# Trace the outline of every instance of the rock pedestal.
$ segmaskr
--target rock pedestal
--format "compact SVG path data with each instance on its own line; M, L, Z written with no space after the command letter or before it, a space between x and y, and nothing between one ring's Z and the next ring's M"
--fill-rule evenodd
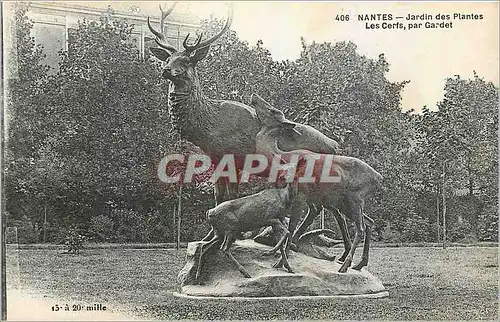
M245 268L250 273L251 278L244 278L234 265L218 250L206 254L202 260L202 268L197 282L195 277L199 261L199 254L200 246L205 242L195 242L189 243L187 253L187 263L178 276L181 285L180 294L191 296L216 297L282 297L305 296L364 296L381 297L389 295L381 282L364 268L360 271L350 269L345 273L338 273L340 263L314 258L303 254L290 251L289 262L295 273L288 273L285 269L272 267L278 258L273 256L262 256L263 252L271 247L256 243L252 240L239 240L232 245L231 251L234 256Z

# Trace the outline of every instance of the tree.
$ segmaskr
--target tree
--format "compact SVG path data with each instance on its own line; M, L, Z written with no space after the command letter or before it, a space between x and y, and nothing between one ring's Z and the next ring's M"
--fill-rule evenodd
M6 155L6 194L9 223L23 228L26 242L39 242L43 226L47 241L58 241L70 228L91 234L99 241L126 242L158 242L175 241L176 232L175 211L179 198L182 202L181 240L199 239L209 230L204 221L204 212L213 205L213 186L207 182L208 175L197 176L195 182L183 185L182 192L177 185L166 185L155 177L159 161L166 154L200 152L198 148L179 139L171 123L167 102L167 82L160 78L161 71L155 60L142 59L130 40L133 26L114 18L112 12L106 12L99 21L82 21L70 35L67 51L61 51L60 69L53 75L47 76L48 67L42 65L43 51L28 34L32 24L26 19L25 8L16 12L16 42L19 53L19 77L9 82L8 103L10 122ZM449 211L447 217L452 239L468 238L468 229L484 240L498 240L497 173L498 88L476 76L471 80L450 77L445 87L445 96L435 112L425 108L421 114L401 111L401 91L407 82L390 82L386 77L389 67L384 55L371 59L358 54L355 44L348 42L303 44L301 57L295 61L274 61L260 40L253 47L242 40L231 30L214 43L208 55L197 67L205 93L213 99L229 99L248 102L251 93L258 93L293 120L309 124L342 142L343 154L362 158L383 175L387 192L377 198L367 211L374 214L377 229L374 236L381 240L402 241L436 240L443 206L443 194ZM254 193L268 186L260 179L241 187L241 195ZM220 30L222 22L213 18L204 22L203 27L208 35ZM186 163L177 165L174 171L183 171ZM449 198L459 206L450 208ZM443 182L443 163L447 168Z
M263 46L263 42L260 39L255 46L251 46L246 42L240 40L235 31L229 30L219 38L216 43L212 44L209 52L206 58L200 62L197 68L204 91L210 97L220 99L229 99L244 102L248 102L252 93L257 93L266 99L272 99L278 86L278 77L279 71L276 62L272 60L270 52ZM223 22L217 19L205 20L202 27L207 37L221 30Z
M456 214L453 223L460 223L465 218L472 226L472 235L478 235L478 221L483 207L497 201L485 196L491 196L498 186L496 179L498 168L498 163L496 157L498 151L496 134L498 129L498 89L491 83L486 82L475 74L473 79L469 80L462 79L458 76L446 80L444 100L438 103L438 110L434 112L425 108L419 122L419 129L425 138L423 142L425 159L429 170L428 175L441 192L444 201L448 198L457 198L456 194L462 195L461 191L467 191L466 196L461 198L467 198L475 211ZM442 203L442 208L446 209L446 203Z
M4 162L6 211L13 215L8 218L13 221L28 221L33 230L37 230L35 225L41 223L43 212L40 212L40 191L33 191L28 184L32 173L34 161L39 155L38 149L47 135L43 122L39 116L44 114L43 106L39 104L40 95L47 80L47 74L49 67L43 64L44 55L42 46L35 44L35 39L29 34L34 23L28 19L26 15L28 8L25 4L16 3L12 9L13 14L10 22L12 26L12 33L7 41L13 44L12 51L6 55L6 64L12 70L6 81L6 91L7 129ZM29 218L35 214L35 218Z
M113 205L127 209L135 209L143 213L152 212L164 197L164 189L155 178L157 162L174 142L165 99L165 85L158 77L158 69L155 62L142 60L129 40L133 27L124 22L112 19L112 13L108 12L97 22L82 21L71 36L68 51L62 51L59 70L42 84L24 75L36 75L28 70L29 64L19 70L19 87L14 87L13 96L35 82L40 85L28 93L33 93L27 101L34 109L26 109L19 100L12 103L14 109L23 111L28 110L31 114L14 113L12 121L10 147L13 161L9 165L9 178L12 182L8 209L18 216L24 213L39 220L37 208L50 209L49 221L56 227L68 227L72 224L77 223L86 227L91 217L104 213L109 215ZM29 51L24 49L23 60L31 60L31 66L40 61L43 53L31 40L17 43L32 48L32 56L28 56ZM31 25L24 23L18 35L24 40ZM29 129L36 141L23 142L25 128ZM35 126L19 128L29 122L37 122ZM24 12L20 12L19 20L25 22ZM17 170L17 164L25 164L24 168Z

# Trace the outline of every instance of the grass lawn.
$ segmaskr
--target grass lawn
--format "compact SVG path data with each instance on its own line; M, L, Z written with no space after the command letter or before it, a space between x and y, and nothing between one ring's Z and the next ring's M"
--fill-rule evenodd
M176 275L184 264L185 250L161 249L86 249L79 255L69 255L55 249L20 250L10 245L7 250L7 261L8 287L26 289L52 297L65 299L68 304L87 303L100 303L120 312L146 319L245 319L260 320L279 319L288 320L292 319L407 320L475 320L479 319L496 320L498 316L498 247L459 247L447 249L424 247L372 248L368 270L379 277L390 293L389 298L377 299L328 299L294 300L237 301L180 299L170 294L177 289Z

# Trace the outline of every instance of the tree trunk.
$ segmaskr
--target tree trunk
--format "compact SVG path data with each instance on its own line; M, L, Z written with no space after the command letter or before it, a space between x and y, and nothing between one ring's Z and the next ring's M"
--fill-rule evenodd
M178 217L177 220L177 238L176 249L179 250L180 248L180 239L181 239L180 235L182 207L182 195L183 185L181 181L179 189L178 205L177 210Z
M474 194L474 182L472 166L472 156L470 153L468 157L467 168L469 177L468 184L469 204L470 202L473 206L474 210L471 216L470 220L471 222L474 235L477 239L478 233L478 223L480 211L480 208L478 204L478 200L476 198Z
M177 209L175 204L173 207L173 237L174 237L173 242L175 243L177 239L176 234L177 229L176 227L176 223Z
M445 161L443 161L443 165L442 182L442 206L443 216L442 214L443 220L443 249L446 249L446 238L447 240L446 231L446 202L445 191L446 193L445 185L446 179L445 181L446 165Z
M472 158L470 153L468 156L467 165L467 169L469 176L468 184L469 196L473 196L473 188L474 182L473 182L472 163Z
M321 220L321 229L325 229L325 211L324 207L323 207L320 213L321 217L320 216Z
M43 243L46 243L47 229L47 202L45 202L44 212L44 216L43 233Z
M440 202L439 189L439 185L437 182L436 187L437 192L436 197L436 207L437 225L437 242L439 243L441 239L441 235L440 220Z

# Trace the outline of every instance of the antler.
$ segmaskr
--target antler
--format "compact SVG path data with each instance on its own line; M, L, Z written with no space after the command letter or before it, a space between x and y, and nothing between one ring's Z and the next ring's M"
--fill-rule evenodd
M165 35L163 34L164 24L165 19L168 17L173 10L177 4L177 0L168 10L164 11L161 5L159 5L159 8L161 12L160 28L160 32L157 31L151 26L149 16L147 22L148 22L148 26L150 30L155 36L155 40L158 45L168 51L172 52L176 52L177 50L174 46L170 45L167 40Z
M201 39L204 33L200 33L197 38L194 44L195 45L188 45L188 40L190 36L190 34L187 35L183 42L183 46L187 52L191 52L197 49L209 46L211 44L217 40L219 38L227 31L230 26L232 22L233 16L233 4L231 3L229 7L229 10L228 17L224 26L222 30L218 33L209 39L202 42L201 43Z

